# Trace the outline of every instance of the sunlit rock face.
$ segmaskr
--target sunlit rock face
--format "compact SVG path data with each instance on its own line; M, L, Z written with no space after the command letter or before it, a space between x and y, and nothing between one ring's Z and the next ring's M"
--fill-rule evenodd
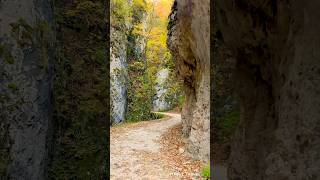
M209 161L210 143L210 60L210 22L209 24L210 5L209 0L176 0L173 6L168 27L168 37L167 44L173 55L176 66L176 70L178 74L183 80L186 99L182 112L183 135L188 139L187 152L195 158Z
M239 1L216 0L215 10L216 14L214 27L219 31L225 47L229 49L236 60L236 67L233 79L235 92L239 98L240 114L240 123L234 136L231 148L228 175L230 179L316 179L320 177L320 145L319 135L320 123L319 119L320 115L320 52L320 26L319 22L320 12L320 1L316 0L302 1L274 1L270 0L260 1L253 0Z
M156 88L156 92L155 99L153 102L153 110L156 111L165 111L169 109L170 108L170 104L164 99L164 94L166 93L167 89L166 90L163 86L165 82L168 77L169 73L169 70L164 68L165 69L161 69L157 74L157 84L155 88Z
M136 40L135 39L134 53L136 54L134 54L137 59L143 59L145 54L146 45L147 41L145 36L138 36ZM141 20L141 28L144 33L146 33L148 25L148 14L144 13Z
M111 109L112 123L119 123L124 121L125 117L127 100L126 98L127 86L126 88L127 78L127 67L126 44L127 40L124 32L115 30L112 26L111 29L111 36L110 59L111 57L110 69L111 91L110 90Z
M51 142L50 134L52 114L51 111L51 99L53 72L54 46L54 35L52 26L53 22L51 2L48 0L37 1L31 0L26 0L22 1L1 1L0 6L0 110L0 179L32 179L36 180L45 179L46 173L46 167L48 163L48 148Z

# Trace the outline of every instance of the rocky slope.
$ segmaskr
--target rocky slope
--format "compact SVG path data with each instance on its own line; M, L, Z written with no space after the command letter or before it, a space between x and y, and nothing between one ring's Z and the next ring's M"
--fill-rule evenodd
M52 112L50 94L52 90L53 64L53 47L54 41L52 8L48 0L39 1L28 0L24 1L0 1L0 68L0 117L0 179L18 179L22 177L29 179L44 179L48 160L48 148L52 126Z
M184 89L186 96L186 101L182 111L183 135L188 138L188 145L187 150L193 157L207 161L209 160L209 155L210 149L208 145L210 142L210 122L209 118L210 110L210 42L209 6L210 8L209 0L176 0L173 5L168 28L168 39L167 44L173 55L178 73L184 83Z
M214 8L215 16L215 27L225 46L232 54L236 61L236 69L232 80L235 84L235 90L239 99L239 103L241 114L239 126L235 134L231 149L229 168L229 179L316 179L320 176L319 171L320 163L319 156L320 100L319 96L320 82L319 76L320 68L319 60L320 56L318 51L320 42L320 27L318 22L320 2L315 0L305 1L273 1L269 0L263 1L232 1L216 0Z

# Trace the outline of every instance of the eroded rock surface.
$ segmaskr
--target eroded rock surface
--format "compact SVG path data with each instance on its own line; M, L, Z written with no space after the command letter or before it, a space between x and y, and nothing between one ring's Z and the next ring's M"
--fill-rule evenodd
M111 34L110 59L111 61L110 66L111 88L110 94L111 100L111 114L113 123L118 123L124 121L125 117L127 101L126 95L127 95L127 72L127 43L126 31L124 29L123 31L115 29L114 27L111 27Z
M223 39L224 44L232 53L236 60L236 68L233 80L235 84L235 90L239 98L239 103L241 114L240 123L233 140L228 171L230 179L317 179L320 175L319 143L320 113L320 100L319 96L320 82L320 56L319 52L320 44L320 26L318 22L320 2L316 0L304 1L273 1L269 0L263 1L234 1L216 0L215 10L216 14L216 26Z
M187 152L197 159L201 159L207 161L209 160L209 153L210 149L209 145L210 141L210 119L209 121L210 109L209 105L210 97L210 37L210 26L209 22L210 6L209 0L176 0L173 5L168 28L168 46L173 55L178 74L183 80L186 97L186 101L182 111L183 135L188 138L188 143Z
M29 0L23 1L0 1L0 8L0 85L0 179L21 179L22 177L26 179L44 179L48 152L48 144L51 142L50 137L51 117L51 103L50 98L52 87L53 52L54 36L52 25L53 20L52 13L52 8L48 0L39 1Z
M170 104L165 100L163 96L167 91L168 90L164 87L163 87L165 82L169 75L169 70L165 68L164 68L160 70L159 71L157 74L157 83L155 88L156 90L156 94L154 98L155 99L153 102L153 110L156 111L165 111L169 109L170 108Z

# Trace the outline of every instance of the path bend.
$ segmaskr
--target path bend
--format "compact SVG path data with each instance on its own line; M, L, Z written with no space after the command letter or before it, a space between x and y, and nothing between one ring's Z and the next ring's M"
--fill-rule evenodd
M180 123L181 121L181 115L179 114L165 112L167 113L160 113L168 116L158 120L146 121L133 124L124 125L119 127L112 127L110 137L110 163L111 167L110 178L113 180L133 179L131 180L146 179L180 179L178 178L174 178L174 174L165 169L159 158L161 145L160 146L159 140L164 133L170 128Z

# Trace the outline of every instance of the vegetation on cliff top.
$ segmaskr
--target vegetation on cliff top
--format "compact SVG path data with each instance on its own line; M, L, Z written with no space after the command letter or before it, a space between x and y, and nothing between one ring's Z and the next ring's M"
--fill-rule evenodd
M126 121L148 120L152 118L153 101L156 93L155 87L157 83L157 74L161 69L166 68L170 70L168 81L164 85L167 90L167 92L162 98L174 106L178 105L183 95L181 92L179 82L174 75L174 64L170 53L166 46L168 15L169 15L172 2L171 0L159 1L133 0L131 3L125 0L111 0L111 26L125 34L127 38L127 59L128 67L127 72L128 76L127 89L127 100ZM139 49L136 47L143 47Z

